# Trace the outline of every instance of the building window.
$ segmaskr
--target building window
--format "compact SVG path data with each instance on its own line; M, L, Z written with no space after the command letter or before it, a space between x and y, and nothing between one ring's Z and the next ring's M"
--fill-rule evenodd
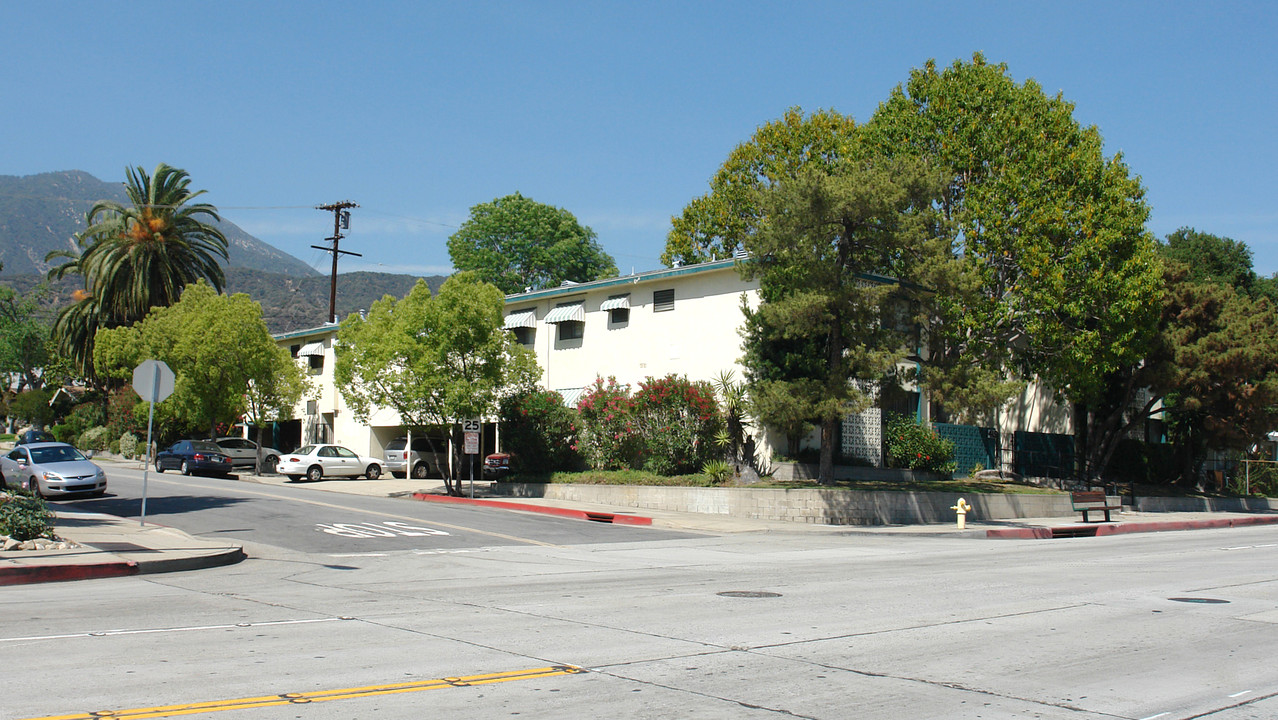
M317 375L322 374L324 366L324 356L320 354L313 354L308 356L309 369L311 375Z
M564 321L557 324L558 341L583 339L585 322L572 321Z
M629 308L621 308L617 309L609 310L610 315L609 322L615 325L628 323L630 311Z
M674 290L671 289L653 291L653 308L654 312L659 312L670 311L674 309Z
M522 345L528 347L533 347L535 340L535 328L527 327L515 327L513 331L516 341Z

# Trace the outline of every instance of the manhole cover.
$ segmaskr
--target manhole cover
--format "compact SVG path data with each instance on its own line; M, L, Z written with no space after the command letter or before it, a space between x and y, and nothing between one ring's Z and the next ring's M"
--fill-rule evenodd
M1189 603L1212 604L1228 604L1230 601L1222 599L1210 598L1173 597L1168 599L1171 601Z
M757 591L726 591L717 593L717 595L725 597L742 598L770 598L781 597L780 593Z

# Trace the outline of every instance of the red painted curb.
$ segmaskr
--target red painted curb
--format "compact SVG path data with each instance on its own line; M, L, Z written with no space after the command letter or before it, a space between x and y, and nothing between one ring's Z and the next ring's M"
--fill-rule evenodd
M592 512L566 508L483 499L476 499L426 493L415 493L411 496L417 500L450 504L474 505L529 512L534 512L590 521L629 525L652 525L652 519L648 517L623 514Z
M1151 532L1178 531L1201 529L1215 529L1278 524L1278 514L1236 518L1224 518L1200 520L1118 523L1101 523L1085 526L1078 525L1056 527L1056 531L1078 528L1094 529L1094 537ZM1053 528L1043 527L1024 528L992 529L986 532L986 538L1017 539L1052 539L1054 535Z
M23 566L0 568L0 586L79 580L126 576L138 574L139 569L135 561L122 561L120 562L73 565Z

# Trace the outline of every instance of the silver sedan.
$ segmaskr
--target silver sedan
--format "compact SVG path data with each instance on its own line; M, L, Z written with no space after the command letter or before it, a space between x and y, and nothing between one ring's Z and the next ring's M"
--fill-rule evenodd
M0 457L0 471L5 486L21 487L36 495L47 497L86 493L98 496L105 494L107 486L107 477L102 469L69 444L54 442L40 442L20 445Z

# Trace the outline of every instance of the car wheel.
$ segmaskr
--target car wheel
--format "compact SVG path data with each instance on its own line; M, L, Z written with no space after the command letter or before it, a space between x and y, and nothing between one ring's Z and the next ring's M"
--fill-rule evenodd
M279 456L270 455L263 461L261 471L266 474L274 474L276 473L279 460Z
M188 476L191 475L191 470L189 465L187 461L183 460L181 464L180 469L181 474Z
M377 480L381 474L381 469L379 465L375 464L370 464L366 470L365 477L369 480Z
M306 476L309 481L314 482L320 481L323 477L323 471L321 467L317 465L310 467L307 471Z
M45 496L41 489L37 479L33 476L28 479L27 488L28 492L37 497L44 498Z
M160 461L160 460L156 459L154 465L155 463L155 469L157 473L163 473L165 470Z
M426 463L418 463L413 467L412 476L415 479L424 479L428 477L429 473L429 468Z

